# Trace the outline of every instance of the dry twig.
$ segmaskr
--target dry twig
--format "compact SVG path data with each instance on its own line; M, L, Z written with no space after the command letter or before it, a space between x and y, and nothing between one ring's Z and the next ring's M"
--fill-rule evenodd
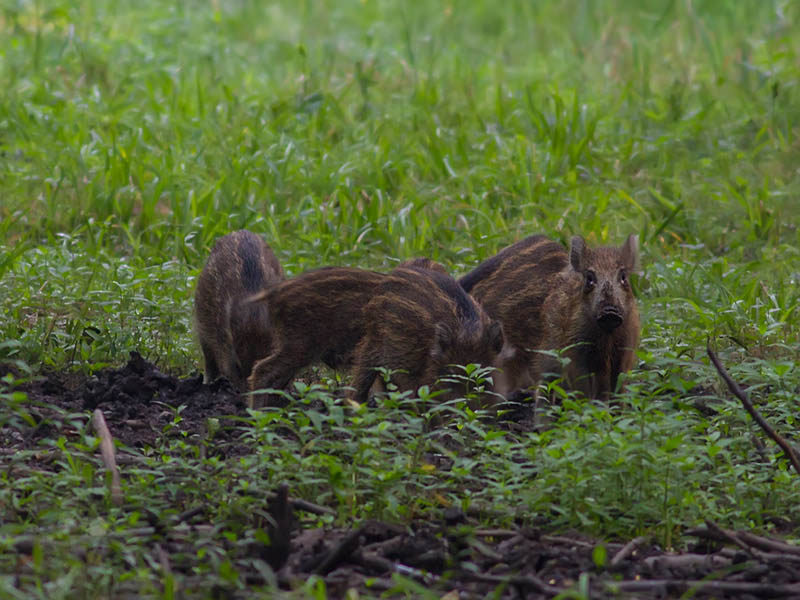
M362 529L359 528L350 532L337 543L334 547L329 550L314 570L315 574L326 575L356 551L360 547L361 543Z
M606 586L613 590L625 593L676 594L683 594L690 590L697 592L701 591L706 593L751 595L768 598L789 597L798 597L800 593L800 584L775 584L748 582L731 582L712 580L640 580L633 581L608 582Z
M633 539L620 549L610 562L610 568L615 568L638 548L642 544L646 542L648 538L647 536L640 536Z
M649 569L654 570L668 569L673 570L681 570L712 571L732 565L732 560L718 554L702 554L686 553L684 554L669 554L647 557L643 562Z
M495 528L487 528L485 529L481 529L475 530L474 535L481 537L490 537L499 539L502 538L512 538L518 536L519 532L514 530Z
M544 535L539 538L543 541L557 544L561 544L586 548L594 548L595 544L594 543L572 538L571 537L552 535Z
M707 352L716 369L727 385L729 389L741 402L747 411L756 422L781 448L790 461L798 475L800 475L800 461L793 449L767 422L754 407L747 395L733 379L729 375L710 346L711 345L707 345Z
M800 555L800 547L785 543L785 542L770 539L747 532L740 532L737 535L742 541L752 546L765 551L783 553L796 555Z
M111 473L111 498L115 505L120 506L123 500L119 473L116 465L115 454L113 439L102 412L100 409L95 409L92 420L93 426L101 440L100 447L102 459L106 469Z
M555 596L562 593L564 590L558 587L550 585L534 575L515 575L511 576L493 575L471 572L465 572L466 576L471 579L496 585L503 584L511 585L525 589L533 590L538 593L550 596Z
M706 519L705 522L708 529L716 534L723 540L733 544L745 551L749 556L754 556L753 549L740 539L735 532L732 532L725 530L709 519Z
M292 498L289 500L294 510L307 512L312 514L321 515L336 515L336 511L328 507L318 505L302 499L296 498Z

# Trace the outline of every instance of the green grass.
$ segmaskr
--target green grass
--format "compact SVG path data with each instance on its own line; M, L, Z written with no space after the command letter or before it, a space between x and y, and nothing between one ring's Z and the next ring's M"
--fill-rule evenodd
M407 425L380 432L381 412L306 422L302 409L254 417L248 432L262 452L249 463L225 465L231 480L214 479L188 451L170 445L150 468L163 481L191 476L232 493L234 479L265 487L286 479L298 495L324 499L340 510L336 521L371 516L401 520L432 512L442 502L480 506L494 523L518 515L550 517L554 528L576 528L604 538L652 532L665 544L678 542L679 530L710 516L730 526L769 528L769 519L797 507L800 485L769 443L762 458L751 441L762 434L724 392L704 353L709 338L772 424L797 444L800 265L798 137L800 118L800 8L793 2L642 1L490 2L218 2L168 5L162 2L40 2L0 0L0 357L40 367L87 371L121 363L136 348L166 371L187 374L201 365L191 332L191 296L197 274L215 238L242 226L266 235L290 275L327 263L387 269L398 260L427 254L460 275L513 240L540 231L563 241L580 232L592 243L620 243L632 230L641 234L643 261L637 284L643 320L641 362L619 407L574 400L553 409L554 429L524 436L498 432L465 414L459 440L476 448L446 472L427 467L416 458L439 447L438 432L424 435L413 411L385 408L407 416ZM87 485L101 488L91 441L71 450L82 466L61 465L55 482L33 477L4 488L3 507L30 493L43 505L83 476ZM3 539L61 522L57 538L68 544L72 521L96 518L121 529L129 516L110 509L92 515L89 503L78 500L20 521L4 517ZM27 591L43 597L75 587L67 551L63 563L40 569ZM166 511L168 495L134 470L126 474L127 493ZM318 442L277 448L270 445L272 419L283 419ZM136 577L157 589L147 557L136 555ZM719 414L706 417L691 406L707 392ZM8 401L3 423L18 423L15 403ZM390 451L373 456L358 436ZM352 455L377 466L365 471Z

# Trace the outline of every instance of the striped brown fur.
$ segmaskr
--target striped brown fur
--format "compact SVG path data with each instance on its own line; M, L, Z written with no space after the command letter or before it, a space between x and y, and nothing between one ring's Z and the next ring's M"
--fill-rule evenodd
M326 267L306 272L255 296L250 300L256 305L267 307L273 336L270 354L256 363L249 379L250 390L283 389L300 368L322 361L332 368L346 368L352 364L354 349L365 333L363 310L387 276L381 273L347 267ZM281 396L273 395L266 399L269 405L285 404Z
M438 263L425 259L416 259L402 264L390 273L364 311L366 334L356 351L354 371L354 399L359 402L366 401L371 387L377 376L376 367L384 367L392 370L392 382L401 390L415 389L422 385L434 385L437 379L450 373L450 366L477 363L487 366L493 365L503 346L503 331L499 322L491 320L485 312Z
M633 367L640 326L637 306L627 277L635 270L638 257L638 237L632 234L621 247L587 248L581 236L573 236L569 252L561 244L539 235L526 238L506 248L460 279L460 283L491 315L502 322L508 343L513 346L514 352L502 362L496 390L504 395L537 385L543 373L559 373L559 363L536 350L564 350L570 361L563 375L568 386L590 397L605 398L616 390L619 375Z
M270 344L270 332L265 307L244 302L246 298L285 279L284 272L269 245L259 236L243 229L221 237L216 242L198 279L195 295L195 329L204 356L205 378L207 384L221 375L229 379L239 391L246 390L246 381L256 360L266 355Z

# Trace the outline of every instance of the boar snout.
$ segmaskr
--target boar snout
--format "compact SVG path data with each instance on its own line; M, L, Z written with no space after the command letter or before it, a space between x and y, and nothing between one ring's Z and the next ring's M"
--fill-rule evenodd
M600 311L597 318L597 324L604 332L609 333L615 330L622 324L623 320L622 310L614 305L606 305Z

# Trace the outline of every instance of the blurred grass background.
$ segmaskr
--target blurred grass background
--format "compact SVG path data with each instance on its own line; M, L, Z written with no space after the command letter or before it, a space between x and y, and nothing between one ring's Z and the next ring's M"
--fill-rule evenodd
M327 263L383 268L412 255L431 255L461 274L499 248L531 232L545 232L561 240L580 232L593 243L620 243L631 230L641 233L645 276L640 282L647 335L658 346L691 345L720 332L736 337L746 349L781 342L797 344L798 210L799 6L790 2L645 1L485 2L193 2L45 2L1 0L0 5L0 200L1 353L32 362L83 368L120 360L131 347L144 347L163 367L185 371L198 361L189 330L193 280L215 238L242 226L266 235L290 274Z

